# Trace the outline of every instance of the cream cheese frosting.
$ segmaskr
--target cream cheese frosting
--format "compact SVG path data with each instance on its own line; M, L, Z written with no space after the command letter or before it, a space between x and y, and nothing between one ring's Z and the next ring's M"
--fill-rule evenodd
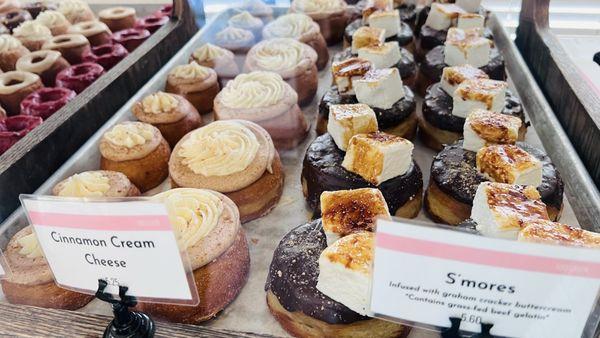
M291 13L279 17L275 20L264 27L263 34L265 38L298 38L306 33L319 30L318 25L307 15L300 13Z
M52 10L46 10L48 11L41 12L35 20L36 21L50 28L61 25L70 24L66 17L60 12Z
M69 177L62 185L60 191L58 191L58 196L69 197L103 197L110 188L110 179L98 171L92 171L88 172L83 172Z
M265 40L252 47L248 54L246 61L246 69L252 71L263 70L276 72L286 79L296 76L300 72L307 70L314 66L317 60L317 54L310 46L291 38L276 38Z
M16 28L13 31L14 36L24 40L44 40L52 38L52 34L49 28L39 22L35 21L25 21L20 25Z
M218 95L223 105L232 108L249 108L266 107L274 105L282 100L286 91L286 85L281 76L276 73L263 71L257 71L251 73L238 75L234 80L230 81L222 91Z
M207 43L193 51L193 58L201 62L204 61L211 61L228 54L231 52L223 48L210 43Z
M171 70L170 74L178 78L183 79L204 79L209 76L211 71L210 68L199 65L197 62L193 61L191 63L184 65L180 65L175 67Z
M151 125L137 122L125 123L116 125L104 135L104 139L116 146L128 148L132 148L139 145L143 145L154 137L154 133Z
M8 264L11 268L12 273L7 276L9 282L27 285L38 285L53 282L53 275L39 246L39 244L31 226L27 226L15 234L9 242L5 250L5 256Z
M195 173L208 177L213 176L224 176L240 172L247 168L255 158L260 145L255 135L249 128L235 121L216 121L204 127L193 131L188 139L182 143L181 147L178 153L183 159L182 163Z
M58 5L58 11L62 13L71 23L75 23L81 21L80 18L81 18L88 14L91 10L88 4L80 0L61 0Z
M247 11L243 11L233 16L229 20L229 24L234 27L242 28L247 29L251 29L260 28L262 25L262 20L255 17Z
M145 113L156 114L167 113L178 107L179 103L176 97L170 94L163 92L158 92L147 96L141 101L143 110Z
M221 44L232 45L245 45L254 41L254 36L252 32L248 30L240 28L232 27L227 27L216 34L216 41Z
M39 242L36 236L33 232L29 234L22 237L17 240L17 243L22 247L18 252L19 254L28 258L38 258L43 256L43 254Z
M0 34L0 52L7 52L22 47L22 44L20 40L10 35L6 34L2 34L1 36Z

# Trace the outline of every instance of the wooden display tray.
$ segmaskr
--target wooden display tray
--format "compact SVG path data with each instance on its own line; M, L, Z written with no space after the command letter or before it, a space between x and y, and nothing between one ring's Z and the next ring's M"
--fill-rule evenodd
M174 54L182 47L197 30L194 17L187 0L174 0L174 14L171 20L148 38L148 40L74 99L0 156L0 221L4 219L19 206L18 195L22 193L32 193L53 173L146 82ZM138 4L134 5L142 15L149 14L149 7ZM109 5L92 5L94 12ZM153 11L160 8L160 4L155 4L150 7ZM114 5L119 2L111 1Z

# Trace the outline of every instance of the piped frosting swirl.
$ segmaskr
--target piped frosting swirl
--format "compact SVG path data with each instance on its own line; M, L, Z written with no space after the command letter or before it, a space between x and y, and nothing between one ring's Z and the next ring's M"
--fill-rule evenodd
M18 252L21 255L31 259L36 258L42 257L43 255L40 245L35 233L31 233L19 238L17 242L21 248Z
M63 184L60 191L58 192L58 196L69 197L103 197L110 188L110 180L108 177L97 171L91 171L89 172L83 172L69 177Z
M180 65L173 68L170 73L174 76L181 79L200 79L200 80L204 79L210 75L210 68L199 65L197 62L193 61L191 63L184 65Z
M170 94L160 91L153 94L146 96L141 102L144 113L155 114L167 113L178 107L179 103L176 97Z
M43 40L52 38L52 34L49 28L39 22L35 21L25 21L16 28L14 29L13 33L15 37L26 40L38 40L43 39Z
M233 27L248 29L252 29L258 27L258 28L262 27L262 20L255 17L247 11L243 11L233 16L229 20L229 24Z
M300 12L307 13L329 13L338 11L342 10L346 8L346 3L342 0L294 0L292 5L295 10Z
M313 29L315 22L307 15L300 13L290 13L280 17L266 26L263 33L266 38L297 38Z
M35 20L36 21L50 28L60 25L70 24L66 17L60 12L52 10L46 10L48 11L41 12Z
M7 34L2 34L4 35L0 35L0 52L6 52L22 47L22 45L21 41L16 38L12 36Z
M193 58L201 62L204 61L211 61L228 54L231 52L223 48L210 43L207 43L202 46L196 49L193 53Z
M116 146L128 148L132 148L139 145L142 145L154 138L154 132L151 125L139 122L132 122L130 123L124 123L114 126L111 130L104 134L104 139Z
M256 71L246 74L240 74L233 80L229 82L219 95L221 102L226 106L232 108L252 108L267 107L276 104L282 100L286 91L286 84L280 75L276 73L264 71Z

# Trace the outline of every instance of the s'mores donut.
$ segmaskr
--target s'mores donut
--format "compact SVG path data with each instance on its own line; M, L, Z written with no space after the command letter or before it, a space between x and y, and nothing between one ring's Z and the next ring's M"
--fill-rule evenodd
M122 173L113 171L99 170L94 171L87 171L72 175L58 183L53 188L52 193L55 196L70 197L126 197L139 196L141 191Z
M562 245L595 248L600 248L600 234L560 223L554 222L547 220L532 220L524 223L517 237L518 241L538 243Z
M239 67L235 61L235 57L233 52L210 43L206 43L200 47L194 50L194 51L190 57L190 62L195 62L202 66L208 67L214 69L217 73L221 88L223 88L227 82L232 79L240 73Z
M271 72L258 71L245 74L241 74L227 84L225 88L214 98L214 114L215 120L243 119L257 123L269 133L277 148L284 149L294 148L305 138L308 132L308 125L303 114L298 105L298 96L292 87L282 79L281 75Z
M6 34L0 34L0 69L5 72L11 71L15 70L16 64L19 58L31 52L24 46L20 40L10 35Z
M233 201L223 194L211 190L180 188L170 190L153 196L154 200L161 201L165 204L180 247L186 251L189 259L200 301L197 306L188 306L148 303L139 303L138 308L156 318L173 322L196 324L213 318L235 299L247 281L250 267L250 256L245 231L241 225L239 212Z
M328 45L332 45L341 41L343 37L345 27L348 19L347 10L347 5L344 0L333 0L329 1L315 0L295 0L291 2L290 11L292 13L302 13L311 17L320 27L321 32Z
M318 71L316 66L317 56L316 52L309 46L292 38L275 38L262 41L251 48L247 55L244 68L245 72L262 71L269 71L277 73L295 90L298 96L298 104L305 105L311 102L316 93L318 85Z
M202 66L193 61L186 65L180 65L173 68L168 74L165 91L171 93L180 95L192 104L200 114L205 114L210 113L213 109L213 102L220 89L216 71L208 67Z
M230 120L228 121L216 121L193 131L184 136L177 144L173 150L169 163L169 170L172 187L179 187L211 189L221 192L233 200L238 207L242 223L256 219L270 212L278 202L281 197L284 177L283 168L270 136L263 128L252 122L240 120Z
M161 92L157 92L143 98L141 101L135 103L132 110L137 119L143 122L151 124L158 128L171 147L175 147L178 141L186 134L202 125L202 119L199 113L190 102L180 95Z
M157 128L149 124L141 122L123 122L114 126L102 136L99 147L101 156L100 169L105 170L116 171L125 174L133 184L143 192L147 191L161 184L168 177L168 164L170 153L170 147Z
M44 256L32 227L26 226L14 235L10 240L4 252L7 263L10 267L11 271L7 278L0 281L4 295L9 303L57 309L75 310L84 306L94 299L93 295L79 293L62 288L55 284L52 272Z

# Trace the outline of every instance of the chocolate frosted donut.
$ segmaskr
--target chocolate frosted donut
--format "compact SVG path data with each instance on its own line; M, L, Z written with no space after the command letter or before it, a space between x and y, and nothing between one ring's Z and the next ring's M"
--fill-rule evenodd
M401 77L404 83L409 86L413 86L418 70L417 65L411 52L404 48L400 48L400 53L401 57L397 64L393 66L398 69ZM337 53L333 57L333 62L337 62L345 60L357 56L351 52L351 48L349 47Z
M320 215L320 196L322 192L362 188L376 188L381 191L388 205L391 214L396 214L398 210L411 201L420 199L423 183L421 170L415 161L404 175L398 176L388 180L376 186L368 182L358 175L348 171L341 165L345 155L343 151L338 148L330 134L324 134L315 139L308 148L303 162L302 179L303 192L308 204L316 215Z
M440 191L457 202L464 204L468 207L469 214L478 185L487 180L476 168L476 153L462 148L463 141L459 140L455 143L446 147L434 157L431 168L430 186L426 195ZM545 152L523 142L517 142L517 146L526 151L542 163L542 184L536 188L541 196L542 201L547 205L549 214L552 219L556 220L562 207L564 185L560 174ZM425 204L426 208L431 216L431 205L432 201L428 195ZM467 214L463 216L463 221L470 216ZM434 219L440 220L436 215L432 215Z
M387 42L392 41L397 41L401 47L412 48L411 44L413 43L414 36L412 30L409 25L402 21L400 28L400 32L395 36L390 37L386 39ZM351 23L347 26L344 32L344 38L345 46L349 46L352 44L353 36L357 29L363 26L362 19L357 19Z
M334 85L325 93L320 102L318 108L318 117L316 129L317 135L321 135L327 132L327 122L330 108L332 105L345 104L354 104L359 103L355 95L340 95L336 85Z

